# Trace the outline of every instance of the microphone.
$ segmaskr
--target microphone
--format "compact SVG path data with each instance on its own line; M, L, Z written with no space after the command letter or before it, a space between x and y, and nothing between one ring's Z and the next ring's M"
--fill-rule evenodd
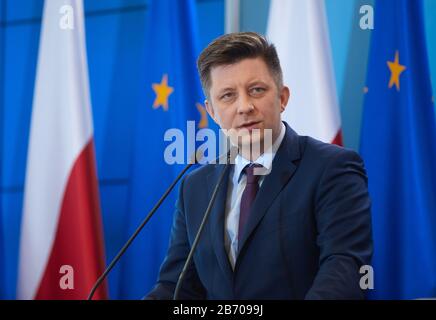
M88 296L87 300L92 300L94 294L98 288L105 279L109 273L120 259L125 252L153 215L170 193L178 182L191 167L194 163L199 162L203 158L204 154L199 150L191 157L191 161L183 169L158 201L135 231L132 236L131 236L105 270L102 275L98 278Z
M199 242L202 232L207 221L216 198L219 188L226 173L229 167L231 154L231 149L227 155L227 162L221 174L215 187L210 200L195 238L181 273L180 273L174 293L173 300L177 300L179 295L180 290L188 267L193 257L196 248Z

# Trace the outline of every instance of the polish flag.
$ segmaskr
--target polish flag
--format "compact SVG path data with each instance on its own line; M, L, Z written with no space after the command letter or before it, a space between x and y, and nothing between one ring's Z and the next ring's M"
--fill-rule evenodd
M104 268L104 252L95 159L85 40L83 5L82 0L46 0L43 15L28 152L21 232L17 299L86 299L89 292ZM101 289L96 292L96 299L107 298L107 285L103 284Z
M297 132L302 135L308 135L324 142L342 145L341 122L332 62L327 20L323 0L271 0L267 32L268 39L276 46L284 75L284 83L290 87L291 97L287 107L281 117Z

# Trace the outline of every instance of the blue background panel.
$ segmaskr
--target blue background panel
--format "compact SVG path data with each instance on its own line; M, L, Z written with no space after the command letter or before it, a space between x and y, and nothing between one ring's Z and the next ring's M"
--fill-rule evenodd
M6 2L6 21L10 23L26 22L30 22L30 20L40 20L42 15L43 6L44 0L17 0L19 1L1 0ZM148 5L150 1L148 0L84 0L85 12L93 14L95 13L100 14L111 11L130 10L135 10Z
M4 226L3 230L5 250L4 253L5 258L4 275L5 283L3 288L0 288L1 299L15 299L18 262L19 242L23 194L21 191L13 191L2 193L2 207L0 212L3 213L3 217L0 216L2 218Z
M36 20L41 18L44 0L23 0L17 1L3 0L1 1L5 1L6 13L5 21L10 22L15 22L23 20Z
M3 165L2 171L3 175L1 186L5 188L23 188L27 150L33 93L37 60L37 51L39 43L40 24L25 24L5 28L4 71L4 108L3 112L4 116L4 120L2 126L4 129L3 144L4 148Z

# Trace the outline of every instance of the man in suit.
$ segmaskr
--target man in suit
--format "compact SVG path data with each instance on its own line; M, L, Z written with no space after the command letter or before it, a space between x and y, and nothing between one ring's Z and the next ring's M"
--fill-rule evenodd
M221 128L238 133L243 138L235 143L241 151L246 144L260 144L259 153L239 152L227 171L190 266L180 291L180 299L359 299L365 297L360 285L360 266L369 264L372 254L372 235L367 180L362 160L355 152L305 136L300 136L280 119L291 93L282 82L282 74L276 49L257 33L237 33L222 36L211 43L201 54L198 60L198 68L207 99L205 103L209 114ZM168 252L160 271L158 282L146 298L153 299L172 299L177 281L205 212L213 190L225 166L220 164L208 164L190 173L181 183ZM267 169L267 175L254 175L255 168ZM272 146L265 142L265 133L272 132ZM254 136L254 129L260 130L261 134Z

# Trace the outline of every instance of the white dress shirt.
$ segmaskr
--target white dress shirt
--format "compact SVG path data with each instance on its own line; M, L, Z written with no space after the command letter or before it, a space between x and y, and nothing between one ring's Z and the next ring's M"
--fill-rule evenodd
M235 157L235 164L229 176L227 199L225 210L225 233L224 237L225 241L225 248L233 270L234 268L238 252L238 234L241 198L246 185L246 176L243 171L247 164L252 163L239 154ZM272 163L276 153L282 142L285 134L286 129L283 123L281 123L280 133L277 139L275 140L270 149L265 152L254 161L254 163L262 165L269 173L272 168ZM259 180L259 188L260 188L266 175L262 175Z

